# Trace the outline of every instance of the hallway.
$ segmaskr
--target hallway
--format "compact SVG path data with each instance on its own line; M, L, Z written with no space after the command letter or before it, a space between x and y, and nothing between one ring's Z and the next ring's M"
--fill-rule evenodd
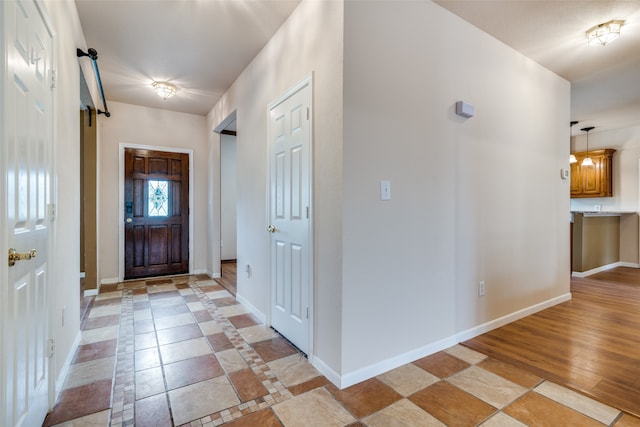
M288 342L266 327L221 286L206 276L183 276L102 286L83 325L82 337L58 403L45 421L45 425L84 426L167 426L178 425L201 426L340 426L515 425L536 425L625 426L640 425L638 420L525 371L461 346L457 346L416 361L344 390L339 390L318 373Z

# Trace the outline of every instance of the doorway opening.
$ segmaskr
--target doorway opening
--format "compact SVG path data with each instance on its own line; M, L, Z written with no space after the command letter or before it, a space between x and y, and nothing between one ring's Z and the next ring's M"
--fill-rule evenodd
M81 326L94 298L98 291L97 274L97 205L96 191L97 177L97 148L96 144L97 138L96 125L93 119L94 113L89 105L86 110L80 110L80 192L81 196L80 211L80 315Z
M218 282L235 297L237 293L237 213L236 209L237 193L237 145L236 140L237 134L236 121L232 120L220 133L220 196L221 204L220 229L221 277Z

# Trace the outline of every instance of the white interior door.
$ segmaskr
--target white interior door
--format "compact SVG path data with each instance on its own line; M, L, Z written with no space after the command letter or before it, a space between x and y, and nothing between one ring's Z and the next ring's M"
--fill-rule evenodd
M40 426L47 412L49 387L48 316L49 299L48 284L50 279L48 257L50 230L48 208L50 201L50 170L53 139L52 126L52 92L50 76L52 64L53 37L40 3L32 0L9 0L1 2L3 27L2 52L7 65L2 76L4 111L2 119L2 187L7 191L2 204L3 252L7 256L9 248L15 248L18 258L13 266L10 259L3 265L1 286L2 356L2 401L0 405L0 424L8 426Z
M310 115L311 81L307 80L269 106L270 186L270 210L268 231L270 231L270 313L271 325L302 351L308 354L310 349L310 303L312 279L312 257L310 207L311 177L311 134Z

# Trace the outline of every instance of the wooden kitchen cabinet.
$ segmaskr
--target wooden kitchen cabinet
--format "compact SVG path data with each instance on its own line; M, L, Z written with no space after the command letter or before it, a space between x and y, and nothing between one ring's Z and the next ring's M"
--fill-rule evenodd
M593 162L593 166L581 166L582 161L586 156L587 152L573 153L578 161L570 165L571 169L571 198L613 197L613 166L612 159L616 150L612 149L591 150L588 153Z

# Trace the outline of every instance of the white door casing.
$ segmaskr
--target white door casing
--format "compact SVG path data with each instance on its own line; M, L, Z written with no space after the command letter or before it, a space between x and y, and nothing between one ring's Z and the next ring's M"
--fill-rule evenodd
M269 213L267 229L270 233L270 325L307 355L311 350L312 288L313 266L311 205L312 173L311 100L312 80L311 75L268 106L269 158Z
M8 259L8 248L14 248L19 253L36 255L30 259L16 261L12 267L8 261L3 261L0 295L1 346L2 350L0 376L2 389L0 393L0 424L8 426L28 426L41 425L46 415L49 403L49 307L51 294L49 290L50 273L49 254L50 234L51 172L53 145L53 33L41 2L32 0L8 0L1 3L0 21L3 25L1 83L3 87L0 148L2 175L0 182L2 189L2 251Z

